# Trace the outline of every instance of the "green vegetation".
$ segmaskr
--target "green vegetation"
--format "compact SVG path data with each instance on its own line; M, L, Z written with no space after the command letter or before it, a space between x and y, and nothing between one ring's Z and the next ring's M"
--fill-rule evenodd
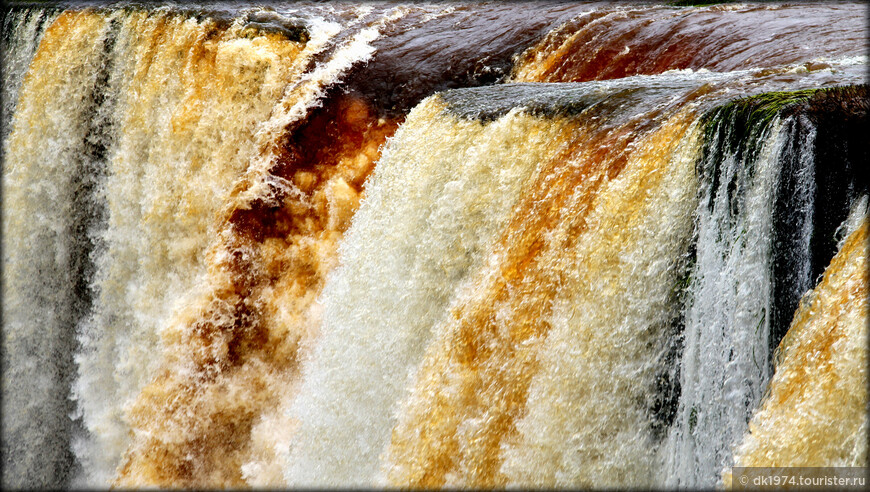
M739 155L747 162L754 162L760 149L760 145L766 136L771 122L778 116L786 116L801 108L807 109L811 105L825 105L828 100L839 101L851 98L866 98L866 85L856 86L838 87L777 92L770 92L739 99L713 109L703 117L705 129L705 152L715 152L723 158L726 154ZM719 149L708 149L715 141Z
M797 91L765 93L737 100L716 108L705 115L705 142L709 143L717 141L720 148L716 150L720 155L729 154L741 155L746 162L754 162L760 149L760 145L766 136L771 122L787 108L806 101L816 92L824 89L810 89Z

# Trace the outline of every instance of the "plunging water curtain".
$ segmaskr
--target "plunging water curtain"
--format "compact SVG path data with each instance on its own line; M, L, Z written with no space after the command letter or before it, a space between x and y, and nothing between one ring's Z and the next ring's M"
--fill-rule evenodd
M713 488L737 484L736 467L867 467L868 187L867 5L860 2L744 3L470 2L295 2L172 4L96 1L88 3L12 3L3 9L2 333L2 483L4 488L491 487L570 488Z

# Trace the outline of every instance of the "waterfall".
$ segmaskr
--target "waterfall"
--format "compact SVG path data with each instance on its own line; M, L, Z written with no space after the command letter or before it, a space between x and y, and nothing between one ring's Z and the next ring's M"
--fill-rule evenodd
M597 260L603 277L621 267L595 255L597 236L616 223L631 223L630 211L615 217L607 211L622 209L611 200L633 200L629 197L645 196L647 189L637 181L644 179L654 188L657 173L665 173L671 154L684 155L674 149L686 131L686 118L677 118L648 135L640 129L651 111L661 111L662 98L641 87L617 87L517 87L530 95L510 101L543 114L555 113L554 124L564 118L577 124L569 149L538 156L544 166L527 184L522 197L471 284L463 289L435 330L412 391L399 414L399 422L393 431L388 473L391 483L411 483L422 487L497 484L505 482L498 468L498 449L512 437L512 421L521 414L530 382L534 386L535 356L552 336L560 317L569 318L578 305L570 298ZM691 159L673 158L685 165L673 196L681 204L680 193L691 189ZM588 125L597 118L612 118L613 124ZM677 250L680 242L680 226L673 231ZM651 175L644 167L661 167ZM427 429L421 435L420 422L427 422ZM452 99L462 100L450 93L444 94Z
M71 385L76 373L76 329L86 321L95 295L90 279L95 275L92 257L101 247L98 236L104 216L99 204L104 142L95 94L108 28L106 19L80 14L62 14L46 30L19 92L11 130L4 147L3 240L4 263L3 302L4 343L3 400L4 475L13 477L11 483L46 487L66 481L76 466L69 444L79 424L69 417L77 409L71 400Z
M718 473L729 457L730 445L745 432L745 421L757 405L770 374L767 359L771 304L771 258L773 221L772 204L768 199L776 190L778 174L778 158L784 147L787 133L777 119L745 146L754 146L754 156L728 153L728 143L736 140L730 123L735 119L722 119L728 123L718 122L699 169L703 184L697 212L696 255L689 277L689 305L685 314L684 343L680 377L681 397L674 437L676 449L672 458L677 485L700 486Z
M868 174L865 6L859 3L656 5L551 2L531 4L444 3L147 5L125 2L3 8L3 309L3 486L12 488L378 486L425 487L712 487L729 483L732 466L866 466L866 254Z
M747 430L746 425L758 405L770 378L773 351L785 333L791 319L783 314L794 311L801 296L814 284L812 236L835 237L828 223L813 224L814 213L822 207L839 210L837 223L845 219L843 204L857 203L861 193L846 179L839 187L844 195L824 197L825 205L815 203L819 195L816 166L835 169L850 166L839 161L845 149L856 144L847 133L842 136L838 158L820 153L816 147L819 131L809 117L813 110L785 117L776 116L777 105L812 105L812 95L798 93L760 96L717 108L709 117L708 139L699 168L702 184L696 216L696 250L688 290L680 385L682 393L676 424L672 430L668 461L670 484L677 486L701 486L709 482L730 462L732 449Z
M39 45L44 30L52 23L59 12L54 10L33 8L11 11L3 19L4 47L2 55L3 74L3 131L2 136L5 141L10 129L11 118L16 106L18 92L31 61Z
M456 292L474 287L463 287L470 271L483 262L494 236L505 224L523 183L537 173L540 156L565 146L562 125L552 127L524 114L509 114L488 125L456 118L438 98L428 100L412 111L368 183L369 191L339 254L349 258L334 273L323 294L323 335L317 346L291 414L299 424L298 437L293 440L287 475L288 482L307 485L328 483L352 485L363 470L373 477L377 470L378 456L389 437L392 408L383 404L399 397L411 370L419 363L433 327ZM344 300L351 298L359 300L349 305Z
M790 330L777 349L777 373L771 381L769 395L750 423L750 431L737 449L735 466L828 466L853 467L866 465L867 456L866 432L867 392L867 338L868 295L867 266L868 218L865 198L855 209L845 228L848 236L842 238L840 251L831 262L818 286L803 297ZM731 478L727 471L724 477L726 486Z

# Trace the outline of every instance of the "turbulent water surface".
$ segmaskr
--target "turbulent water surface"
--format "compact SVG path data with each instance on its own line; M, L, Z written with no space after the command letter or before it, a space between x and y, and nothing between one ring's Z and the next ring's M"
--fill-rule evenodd
M866 5L859 3L729 3L709 5L549 1L508 3L218 3L201 6L105 2L3 8L3 419L2 424L3 486L13 488L380 486L422 487L709 487L731 483L731 466L867 466L867 325L868 117Z

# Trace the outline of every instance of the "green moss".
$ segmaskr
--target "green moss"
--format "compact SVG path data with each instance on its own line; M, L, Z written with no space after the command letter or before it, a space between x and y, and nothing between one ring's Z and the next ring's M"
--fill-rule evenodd
M705 146L718 141L718 149L704 149L708 151L715 151L721 155L732 154L740 155L743 161L750 163L754 162L768 132L772 121L778 116L784 117L802 109L807 109L808 105L832 99L837 100L852 97L858 98L866 95L866 86L851 86L765 93L736 100L709 111L703 118L705 130Z
M719 189L719 180L725 177L721 172L721 167L728 159L736 158L746 166L747 177L752 175L759 153L771 130L772 123L778 118L784 118L800 112L808 114L813 113L812 108L834 106L843 102L866 98L867 85L852 86L765 93L737 99L708 111L701 119L704 129L704 143L701 157L698 162L698 176L713 189ZM730 209L735 215L739 206L741 190L740 179L737 175L733 175L725 188ZM714 197L711 193L707 206L712 210Z
M870 152L866 143L870 112L867 83L855 85L784 92L773 92L737 99L709 111L702 117L704 140L702 152L697 162L697 170L707 210L713 212L715 202L723 205L721 242L730 241L733 249L743 247L745 232L738 217L745 209L744 194L756 168L761 150L773 129L775 119L790 120L782 150L778 156L776 189L768 198L773 202L772 275L776 280L772 288L773 306L757 316L755 329L760 332L766 322L769 327L771 347L776 347L787 330L804 289L803 278L793 271L796 251L806 251L810 256L808 280L818 279L837 251L836 228L847 217L853 201L870 192ZM805 159L812 159L813 187L812 191L802 191L799 174L806 167ZM757 353L755 361L760 365L770 363L772 355ZM742 168L725 173L723 168L736 164ZM803 230L806 225L811 226L808 245ZM805 145L812 134L812 145Z
M718 152L740 155L745 161L755 162L761 144L768 133L770 124L775 117L791 106L805 102L820 88L807 90L784 92L771 92L740 99L716 108L705 115L705 141L710 142L718 140L719 144Z

